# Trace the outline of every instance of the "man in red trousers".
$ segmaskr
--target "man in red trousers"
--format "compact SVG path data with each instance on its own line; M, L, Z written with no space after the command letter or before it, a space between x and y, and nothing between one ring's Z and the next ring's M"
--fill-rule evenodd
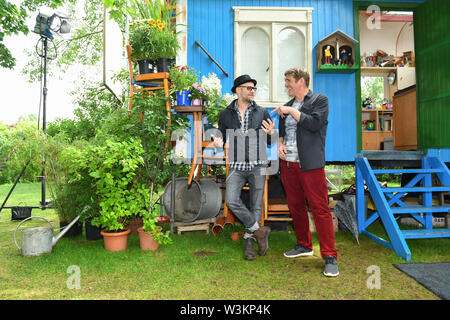
M298 68L291 68L285 72L285 86L288 90L289 96L293 98L283 106L277 108L272 112L276 112L280 115L279 132L279 142L278 153L281 160L281 178L287 197L288 205L293 221L297 241L297 245L292 249L284 253L285 257L292 258L313 255L313 249L309 223L307 201L313 217L319 241L321 255L325 261L324 276L337 276L339 272L337 264L337 253L335 249L335 237L333 223L328 201L328 192L324 167L325 163L325 142L326 138L328 110L328 98L321 94L317 94L308 89L310 77L308 71Z

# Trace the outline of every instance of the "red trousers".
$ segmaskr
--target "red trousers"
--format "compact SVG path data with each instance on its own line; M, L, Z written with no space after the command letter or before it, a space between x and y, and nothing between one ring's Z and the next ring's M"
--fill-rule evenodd
M311 234L309 226L308 208L305 200L307 200L310 210L312 214L320 246L320 251L323 258L328 255L333 255L337 260L337 253L335 249L335 237L332 217L328 203L328 192L324 167L303 172L299 167L299 163L291 162L287 162L281 159L281 175L283 186L285 190L289 209L293 220L293 224L298 244L311 250L313 250Z

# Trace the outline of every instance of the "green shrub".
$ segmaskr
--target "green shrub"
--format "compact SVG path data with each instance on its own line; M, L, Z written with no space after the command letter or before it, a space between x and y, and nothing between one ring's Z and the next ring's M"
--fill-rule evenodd
M20 182L36 182L41 180L38 177L42 172L43 134L38 129L36 121L22 120L17 123L14 127L2 126L0 129L0 158L5 166L0 172L0 184L8 183L12 183L17 179L25 165L29 162L26 170L21 178Z

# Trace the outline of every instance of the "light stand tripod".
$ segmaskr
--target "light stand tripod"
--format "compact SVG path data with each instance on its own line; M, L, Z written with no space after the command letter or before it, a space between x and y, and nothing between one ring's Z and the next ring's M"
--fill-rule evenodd
M42 129L45 136L46 134L46 111L47 95L48 91L47 86L47 60L56 58L57 57L51 58L48 55L48 41L53 39L52 31L60 33L69 33L71 28L69 23L65 20L68 18L54 14L51 16L39 13L36 19L36 24L33 31L41 36L37 44L43 40L43 49L41 53L37 52L38 56L44 60L43 81L43 88L42 92L43 100L43 124ZM38 208L44 210L50 206L46 199L46 177L45 173L46 159L46 155L43 151L42 160L42 176L40 176L41 180L41 206L27 207L28 208ZM3 208L21 208L19 207L5 207L5 205L20 179L25 172L31 160L28 160L9 192L0 209L0 213ZM56 46L55 51L56 53Z
M48 35L42 35L39 41L43 41L43 52L37 54L44 60L43 81L43 88L42 92L43 100L43 122L42 129L45 136L46 134L46 106L48 89L47 88L47 60L49 59L48 54ZM38 208L44 210L50 206L46 199L46 178L45 173L46 159L46 155L43 151L42 158L42 176L38 176L41 180L41 206L27 207L30 208ZM5 207L5 205L16 186L22 176L25 172L31 160L28 160L9 192L2 205L0 208L0 213L3 208L18 208L18 206L14 207Z
M42 36L40 40L43 40L44 56L40 57L44 59L44 70L43 91L42 90L43 97L43 118L42 130L45 136L46 134L46 106L48 89L47 88L47 70L48 48L48 37ZM43 211L47 207L46 194L46 180L45 176L46 156L45 151L42 156L42 160L41 193L41 204Z

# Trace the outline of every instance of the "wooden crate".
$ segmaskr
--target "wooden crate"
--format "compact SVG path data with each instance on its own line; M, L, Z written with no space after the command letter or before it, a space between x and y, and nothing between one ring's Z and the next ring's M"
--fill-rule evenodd
M208 219L199 220L192 222L188 223L180 222L174 222L174 227L178 228L177 229L177 233L179 236L182 232L189 231L205 231L207 235L208 233L209 235L210 225L211 223L215 223L216 219L217 218L212 218Z

